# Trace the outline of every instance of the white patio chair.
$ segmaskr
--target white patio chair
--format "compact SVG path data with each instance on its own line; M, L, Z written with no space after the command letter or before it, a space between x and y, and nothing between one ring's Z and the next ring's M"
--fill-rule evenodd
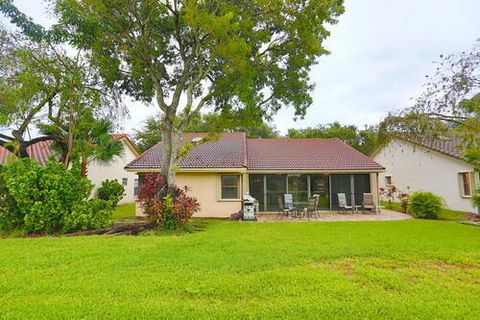
M369 210L373 213L377 212L375 203L374 202L372 193L365 193L363 194L363 198L362 207L363 211Z
M338 193L337 196L338 196L339 208L339 213L341 209L345 213L349 211L353 212L353 206L347 204L346 194L344 193Z

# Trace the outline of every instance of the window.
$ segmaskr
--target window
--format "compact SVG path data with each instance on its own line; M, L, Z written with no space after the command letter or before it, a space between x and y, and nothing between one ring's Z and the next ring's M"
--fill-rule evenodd
M137 196L139 187L139 179L134 179L134 196Z
M458 175L460 175L461 187L462 192L462 196L469 197L472 195L471 192L471 177L469 172L462 172Z
M128 184L128 178L122 178L122 184L125 186L129 185Z
M240 176L238 175L222 175L221 178L221 199L239 199L240 197Z
M388 185L392 185L392 177L390 176L385 176L385 184Z

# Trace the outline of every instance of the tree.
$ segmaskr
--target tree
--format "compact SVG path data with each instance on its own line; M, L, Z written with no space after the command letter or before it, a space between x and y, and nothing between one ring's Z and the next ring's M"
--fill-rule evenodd
M51 55L47 48L37 45L28 41L21 43L17 36L8 33L4 30L0 30L0 45L2 49L2 57L0 61L0 127L11 127L10 134L0 134L0 145L6 148L22 157L28 157L27 148L31 145L43 140L56 139L52 136L39 137L32 140L26 137L29 127L37 116L47 109L60 94L60 84L64 79L61 71L56 66L55 59Z
M124 150L122 142L113 139L114 127L112 121L105 119L96 119L92 113L85 109L84 112L78 117L76 126L74 128L75 143L71 152L71 157L73 161L80 164L80 171L82 176L87 176L88 172L88 165L94 161L105 164L110 164L114 158L123 154ZM62 137L62 140L67 140L71 129L67 124L51 124L49 125L39 125L41 132L48 136L53 135L58 137ZM57 149L61 155L63 144L54 144L53 148Z
M342 0L316 0L294 1L254 0L229 1L225 0L140 0L125 1L103 0L57 0L55 10L60 19L60 26L71 32L71 44L76 47L88 49L92 63L99 67L106 82L141 101L155 102L162 115L161 129L164 148L162 170L169 186L175 183L175 166L180 157L179 150L182 145L182 134L193 118L206 106L215 106L216 111L228 108L235 110L251 110L253 114L261 113L268 116L285 106L292 106L298 116L303 116L307 108L312 102L309 92L313 88L308 75L311 65L315 63L317 58L327 52L322 46L323 41L329 34L325 25L336 23L336 19L344 10Z
M342 125L338 122L334 122L326 125L319 125L313 128L311 127L304 129L288 129L288 136L292 138L338 138L359 151L367 155L370 155L378 145L377 132L376 128L371 126L367 126L362 130L353 125Z
M278 137L279 134L274 125L257 118L242 116L240 111L233 114L224 112L220 113L216 112L212 112L205 114L199 114L193 117L190 122L183 132L219 133L220 132L245 132L248 138L271 138ZM161 118L157 117L150 117L145 120L143 129L135 131L135 138L138 147L142 150L146 150L161 141Z
M261 117L252 117L242 114L243 109L233 113L225 113L227 112L217 113L213 112L198 116L192 119L191 123L185 128L185 132L245 132L248 138L273 138L278 136L278 133L274 125L264 121Z
M472 50L458 54L440 55L440 61L436 63L436 70L433 76L428 76L424 91L416 101L413 106L397 112L393 112L381 123L381 134L386 136L401 135L411 139L444 139L453 135L462 139L462 145L465 158L475 166L480 171L480 47L477 43ZM475 202L480 205L480 199L478 195Z
M161 121L160 117L153 117L153 116L146 119L143 124L143 128L139 130L135 130L134 139L138 148L142 151L146 151L147 150L156 144L161 141L162 137L161 132Z
M71 57L61 46L51 42L45 38L35 41L29 39L24 35L8 33L4 30L0 30L0 45L2 49L2 57L0 61L0 127L5 127L4 131L11 131L0 135L0 145L21 157L28 157L27 148L40 141L53 140L60 148L61 160L67 169L71 162L80 125L93 125L95 121L82 121L83 116L96 114L98 118L103 113L113 109L119 111L120 101L116 92L105 87L97 71L82 57L81 50L77 51L75 56ZM33 125L42 128L48 128L43 134L32 139L29 135L29 131Z

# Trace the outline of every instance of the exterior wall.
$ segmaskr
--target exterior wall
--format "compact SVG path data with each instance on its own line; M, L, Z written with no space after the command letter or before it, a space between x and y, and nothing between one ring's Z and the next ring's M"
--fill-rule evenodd
M220 200L220 176L224 173L209 172L207 173L177 173L176 177L177 185L181 187L186 186L189 188L188 194L197 198L201 206L200 211L193 216L195 217L224 218L229 218L232 213L237 212L242 209L242 203L241 199L235 200ZM136 216L143 216L143 210L137 203L136 210ZM240 183L240 196L242 196L244 192L244 184L242 180ZM228 172L223 174L238 174L236 173Z
M96 189L100 186L103 181L108 179L111 180L115 179L121 184L123 178L127 178L129 183L125 186L126 195L120 202L120 204L128 203L132 203L135 201L134 190L134 181L138 178L136 174L132 172L127 172L124 168L128 163L136 159L136 155L123 140L121 140L124 144L124 154L120 157L116 157L112 163L104 164L93 162L88 166L88 177L95 186L94 194Z
M384 166L387 170L379 175L379 183L380 187L386 187L385 176L392 176L392 184L401 190L406 192L408 186L411 192L418 191L429 191L443 197L446 201L449 208L455 210L471 212L478 212L471 202L471 198L463 197L461 191L459 172L474 172L474 167L466 162L447 156L435 151L400 140L393 140L373 157L373 159ZM474 182L478 181L478 175L471 181ZM472 190L479 184L472 183Z
M227 218L233 213L241 210L242 204L241 200L220 200L220 177L221 173L177 173L177 185L182 186L186 186L190 189L189 194L197 198L201 206L201 211L195 214L194 217L204 217ZM240 182L240 196L243 196L242 184ZM228 172L224 174L236 174Z
M242 209L242 203L241 199L235 200L220 200L220 176L223 174L238 174L230 172L219 172L189 173L181 172L176 175L177 186L187 186L189 189L189 194L197 198L201 206L201 211L195 214L194 217L223 218L228 218L232 213L237 212ZM240 196L249 191L249 176L245 173L237 173L241 175L240 190ZM378 190L377 173L370 173L370 184L374 199L378 199ZM137 203L136 210L136 216L143 216L142 208Z

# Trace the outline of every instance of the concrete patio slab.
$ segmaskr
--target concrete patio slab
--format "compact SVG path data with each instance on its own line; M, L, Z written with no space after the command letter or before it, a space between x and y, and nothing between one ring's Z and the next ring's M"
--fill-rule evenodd
M318 219L312 218L309 219L304 217L305 218L280 217L275 213L263 213L257 214L257 218L259 222L323 222L346 221L387 221L404 220L413 219L410 215L393 211L386 210L382 210L381 214L363 213L354 213L356 214L348 213L339 213L330 211L320 212L318 215Z

